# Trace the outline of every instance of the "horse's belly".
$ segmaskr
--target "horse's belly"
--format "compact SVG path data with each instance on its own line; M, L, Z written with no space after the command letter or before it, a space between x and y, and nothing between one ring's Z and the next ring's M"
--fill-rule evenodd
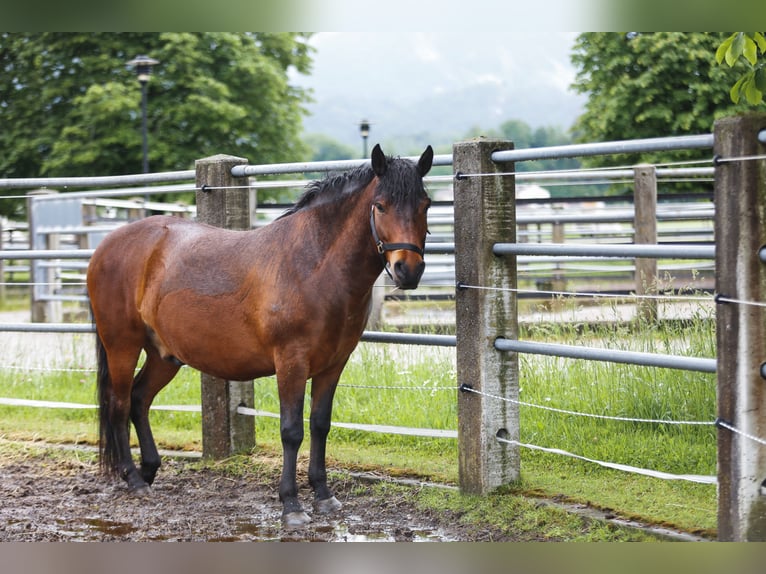
M256 331L242 315L242 310L236 307L222 304L222 301L202 300L192 301L187 299L183 305L174 304L166 297L158 307L153 321L147 323L151 325L156 339L155 345L163 355L172 357L183 363L208 374L230 380L246 380L275 374L273 352L269 344L260 339Z
M246 380L273 375L275 371L273 359L265 353L258 353L256 349L246 349L242 347L226 344L225 338L216 342L208 341L185 341L179 344L173 356L182 362L204 373L227 380Z
M252 362L248 362L245 364L236 364L231 362L226 364L218 360L210 360L206 357L197 357L198 360L187 364L192 367L202 372L221 379L237 381L250 380L273 375L275 374L275 370L273 366L269 366Z

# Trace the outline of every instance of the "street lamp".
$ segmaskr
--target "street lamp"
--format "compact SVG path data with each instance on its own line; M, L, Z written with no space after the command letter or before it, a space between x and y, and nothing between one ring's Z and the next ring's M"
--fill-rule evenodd
M359 127L361 136L363 141L363 153L362 157L365 158L367 157L367 139L369 135L370 129L370 124L367 120L363 119L360 123Z
M147 112L147 86L151 73L151 67L158 64L160 62L145 55L140 55L126 63L130 66L133 66L137 75L137 79L141 86L142 102L141 100L142 114L142 134L143 156L143 173L148 173L149 169L148 160Z

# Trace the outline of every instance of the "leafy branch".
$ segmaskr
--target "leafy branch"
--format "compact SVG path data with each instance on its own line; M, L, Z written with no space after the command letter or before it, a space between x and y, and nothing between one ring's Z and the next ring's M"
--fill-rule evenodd
M743 94L748 102L753 105L757 105L763 102L766 91L766 63L763 59L766 55L766 36L761 32L735 32L721 43L716 52L715 58L719 65L725 61L732 68L737 62L745 60L749 66L749 70L744 73L731 88L730 95L732 101L737 104Z

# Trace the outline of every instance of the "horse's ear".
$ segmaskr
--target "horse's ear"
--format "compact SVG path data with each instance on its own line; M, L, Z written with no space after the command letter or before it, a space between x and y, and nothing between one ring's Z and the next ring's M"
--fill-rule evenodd
M381 148L379 144L376 144L372 150L371 157L372 168L374 173L379 177L383 176L386 171L387 167L386 157Z
M434 155L432 147L429 144L421 156L418 162L418 171L421 177L425 176L429 171L431 169Z

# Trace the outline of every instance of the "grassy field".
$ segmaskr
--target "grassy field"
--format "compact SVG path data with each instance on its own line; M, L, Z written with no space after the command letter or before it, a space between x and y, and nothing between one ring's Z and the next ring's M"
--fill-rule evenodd
M527 403L578 412L622 417L688 421L713 421L715 417L715 376L680 371L532 356L520 357L520 399ZM661 480L604 468L593 463L532 450L521 449L522 479L502 489L494 504L521 494L597 507L622 517L713 537L716 523L716 485ZM367 344L360 344L344 374L335 400L334 421L443 429L457 429L455 350ZM568 451L584 457L673 473L714 475L716 466L716 436L714 427L610 421L521 406L521 442ZM332 464L349 469L376 469L391 475L413 476L437 482L457 484L457 441L453 439L426 439L334 428L329 438L328 455ZM660 325L624 323L596 327L584 324L536 324L525 329L527 339L710 357L715 356L714 322L703 308L687 321ZM0 370L0 396L91 404L95 401L93 359L88 352L71 351L69 360L55 366L72 370L51 372L5 366ZM0 438L93 444L97 440L95 411L0 406ZM201 450L199 413L155 411L152 416L157 441L163 448ZM199 374L187 367L158 397L155 404L199 404ZM279 453L278 420L258 417L256 427L258 447L265 452ZM275 381L266 379L256 382L256 409L278 412ZM61 343L76 350L88 335L72 335L77 341Z

